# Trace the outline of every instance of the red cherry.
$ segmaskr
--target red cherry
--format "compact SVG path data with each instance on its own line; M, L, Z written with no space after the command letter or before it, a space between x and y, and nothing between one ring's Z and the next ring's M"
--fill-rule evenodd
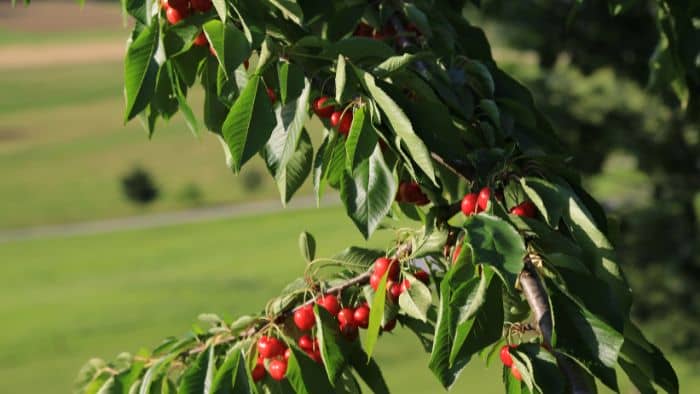
M331 117L335 111L335 106L331 104L332 105L325 105L331 98L323 96L314 100L312 107L316 115L320 118L326 119Z
M477 204L480 211L484 211L487 209L489 202L491 192L489 188L488 187L484 187L479 193L477 201Z
M403 280L400 287L401 293L402 293L409 289L410 289L411 285L410 281L408 279L404 279L404 282Z
M269 367L269 373L272 378L278 381L283 380L286 374L287 368L287 361L285 360L275 359L270 362Z
M332 113L330 118L330 122L333 127L337 127L340 122L340 120L342 115L342 111L336 111Z
M160 0L160 3L161 9L167 9L169 7L168 2L168 0Z
M361 22L356 28L353 34L354 36L363 37L372 37L372 31L373 31L372 27L367 24L363 22Z
M173 25L177 24L178 23L189 15L189 11L187 10L182 10L175 8L171 7L166 9L166 17L169 23Z
M430 280L430 276L429 273L423 270L418 270L420 271L415 272L414 276L415 276L417 280L418 280L425 284L428 284Z
M249 66L249 59L245 59L243 63L245 69L248 70Z
M314 343L312 339L307 335L303 335L298 339L298 343L299 347L303 350L312 350L314 347Z
M344 308L338 313L337 317L341 330L345 326L356 326L356 323L354 319L354 310L351 308Z
M204 32L200 32L195 38L193 41L193 45L202 47L208 45L208 41L206 36Z
M453 264L456 263L461 252L462 246L461 242L460 244L459 242L455 247L453 253L452 260Z
M262 357L267 359L275 357L280 355L284 352L284 347L282 343L276 338L263 336L259 340L257 346L258 352Z
M270 100L273 104L277 101L277 97L275 92L272 88L268 87L266 91L267 94Z
M322 361L321 355L319 350L318 349L314 351L312 350L306 350L305 353L312 359L316 362L319 363L323 362Z
M384 332L391 332L395 328L397 323L396 319L392 319L385 324L383 328L382 328Z
M381 277L389 270L389 279L396 279L398 276L400 268L397 260L382 257L375 260L373 273Z
M514 364L511 368L511 374L515 380L520 381L522 380L522 378L521 374L515 365Z
M381 276L376 274L377 273L373 273L370 277L369 283L373 290L376 291L379 285L382 278Z
M410 23L406 25L406 31L412 32L416 34L416 37L420 37L422 34L418 28L414 23Z
M352 124L353 118L353 113L350 111L346 111L345 116L344 114L341 120L340 119L340 124L338 128L339 133L345 136L349 134Z
M367 329L369 323L370 309L366 303L356 307L353 317L358 327L365 329Z
M382 40L385 38L383 34L379 31L374 31L372 34L372 38L375 40Z
M512 214L518 216L526 216L525 210L521 206L517 206L513 208L512 208L510 212Z
M163 1L166 5L166 7L177 9L183 11L187 11L189 8L190 4L190 0L165 0Z
M504 366L505 366L509 368L513 365L513 360L509 350L511 348L508 346L503 346L500 350L500 358Z
M330 121L332 126L337 128L340 134L347 136L349 132L352 123L353 115L351 109L344 112L340 111L336 111L331 114Z
M211 0L190 0L193 9L200 12L207 12L211 10L213 5Z
M283 358L288 361L291 356L291 349L289 348L287 348L284 353Z
M398 300L399 297L402 292L402 284L396 283L392 283L391 287L389 288L389 292L390 296L394 301Z
M345 325L346 326L341 326L341 332L345 337L348 341L352 341L356 340L359 334L359 330L357 326L353 326Z
M537 213L537 209L535 205L535 204L530 201L526 201L519 205L524 208L526 216L532 218L536 217Z
M424 205L430 201L422 191L418 183L414 182L402 182L399 187L399 192L404 203L413 203L417 205Z
M310 330L316 323L312 305L306 305L299 308L294 312L293 319L296 325L300 330L305 331Z
M340 310L340 305L336 296L331 294L327 294L320 298L317 302L318 305L326 309L333 316L337 315Z
M251 372L252 377L255 382L259 382L260 381L265 377L266 373L266 372L265 368L263 364L257 364L253 369Z
M462 201L461 206L461 210L464 215L468 216L472 215L476 213L478 196L476 193L470 193L465 195Z

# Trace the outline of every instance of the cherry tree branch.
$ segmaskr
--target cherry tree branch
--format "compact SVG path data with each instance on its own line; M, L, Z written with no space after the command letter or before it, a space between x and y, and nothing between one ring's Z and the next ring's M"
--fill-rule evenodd
M531 309L540 332L543 338L543 342L547 349L552 349L552 341L553 329L552 312L546 291L535 266L529 256L525 260L524 268L519 277L519 282L523 293ZM585 380L579 366L565 356L557 352L553 352L559 367L566 377L570 386L571 392L575 394L593 394Z
M219 345L249 338L259 333L267 328L272 324L280 324L290 317L296 310L307 305L311 305L317 301L317 297L314 297L301 304L290 306L284 309L274 316L265 324L255 324L237 335L223 335L212 340L214 345ZM349 288L356 286L361 286L367 284L372 274L372 268L362 273L326 290L323 294L339 294ZM398 247L392 257L398 259L404 256L409 255L412 251L412 242L405 242ZM187 351L183 351L182 355L194 355L199 354L205 351L210 347L211 343L205 342Z

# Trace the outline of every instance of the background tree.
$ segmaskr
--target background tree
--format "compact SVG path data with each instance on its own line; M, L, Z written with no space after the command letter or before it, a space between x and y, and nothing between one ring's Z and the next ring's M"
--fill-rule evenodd
M699 341L697 321L684 317L698 308L698 300L694 289L698 286L700 207L700 170L697 163L700 152L700 129L697 122L686 118L680 102L670 92L667 85L654 86L655 76L650 77L650 58L661 51L664 41L654 17L665 8L654 1L631 2L623 13L613 14L607 2L526 1L510 2L484 1L483 10L491 23L495 22L510 46L537 52L543 69L538 72L519 72L517 67L509 68L531 88L573 155L575 165L604 198L605 207L621 220L617 243L619 254L635 290L644 293L633 310L636 317L654 329L657 338L675 351L696 360ZM580 71L570 70L562 64L563 58Z
M375 393L388 391L371 356L380 333L393 330L397 322L414 331L431 355L430 367L443 385L449 387L474 355L499 355L504 366L504 382L509 392L595 392L596 380L618 392L617 365L642 392L654 392L654 384L669 392L679 392L673 368L630 319L631 295L609 239L610 227L602 209L583 189L578 175L569 168L564 150L527 90L495 65L484 34L461 17L465 1L370 2L264 1L168 1L162 9L150 1L124 1L125 9L137 20L125 60L126 120L142 115L151 133L158 120L182 111L193 131L200 128L186 101L187 91L199 80L205 91L204 123L208 129L221 135L230 166L237 172L257 153L264 157L286 203L310 173L319 196L326 184L338 189L349 216L365 237L400 216L420 222L420 228L398 228L396 242L381 252L352 247L331 259L316 259L314 238L303 233L299 244L308 263L304 277L291 284L259 314L228 323L215 316L203 316L212 329L196 331L180 340L169 339L152 352L123 356L109 364L94 359L81 372L78 390L88 392L227 392L236 391L358 392L357 374ZM306 128L309 106L326 126L316 153ZM668 33L683 33L685 18L671 1L668 17L678 17ZM694 69L673 70L686 90L694 84ZM687 48L674 41L667 50L687 65ZM357 341L358 328L367 328L362 348ZM689 106L694 95L678 95Z

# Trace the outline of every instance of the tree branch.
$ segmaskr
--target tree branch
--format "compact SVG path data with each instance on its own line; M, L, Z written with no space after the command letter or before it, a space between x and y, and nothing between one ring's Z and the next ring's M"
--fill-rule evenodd
M525 260L525 266L519 277L519 280L522 291L531 309L540 332L543 338L543 342L547 349L552 349L552 342L553 329L552 312L546 291L535 266L528 255ZM553 352L560 369L566 377L570 386L571 392L575 394L593 394L585 380L579 366L565 356L556 352Z
M233 342L251 337L255 335L266 328L272 323L278 324L283 322L288 318L298 309L307 305L311 305L317 301L318 297L315 297L301 304L288 307L281 311L266 324L260 325L253 325L246 330L236 335L225 335L214 339L215 345ZM359 286L367 284L372 274L372 268L362 273L326 290L324 294L342 293L342 291L354 286ZM392 257L398 259L412 252L412 242L407 242L400 245ZM205 351L209 348L209 343L204 343L187 351L183 351L182 354L193 355L199 354Z

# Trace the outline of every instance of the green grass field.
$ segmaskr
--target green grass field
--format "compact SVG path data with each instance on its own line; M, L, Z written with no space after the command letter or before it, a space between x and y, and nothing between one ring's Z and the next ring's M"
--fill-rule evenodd
M137 120L123 126L122 77L122 64L109 63L56 67L44 70L18 70L0 73L0 91L16 93L0 95L0 198L5 209L0 210L0 228L79 221L185 208L193 204L180 196L188 186L195 185L202 193L200 204L215 204L262 198L276 198L277 191L262 161L256 158L241 176L234 176L225 165L224 153L216 136L203 130L199 138L194 137L179 116L167 124L161 124L151 141ZM121 176L136 165L142 166L152 174L162 193L162 197L146 209L135 206L123 197L119 181ZM256 189L245 189L242 179L247 173L258 173L262 184ZM193 95L191 102L196 109L200 109L201 97Z

